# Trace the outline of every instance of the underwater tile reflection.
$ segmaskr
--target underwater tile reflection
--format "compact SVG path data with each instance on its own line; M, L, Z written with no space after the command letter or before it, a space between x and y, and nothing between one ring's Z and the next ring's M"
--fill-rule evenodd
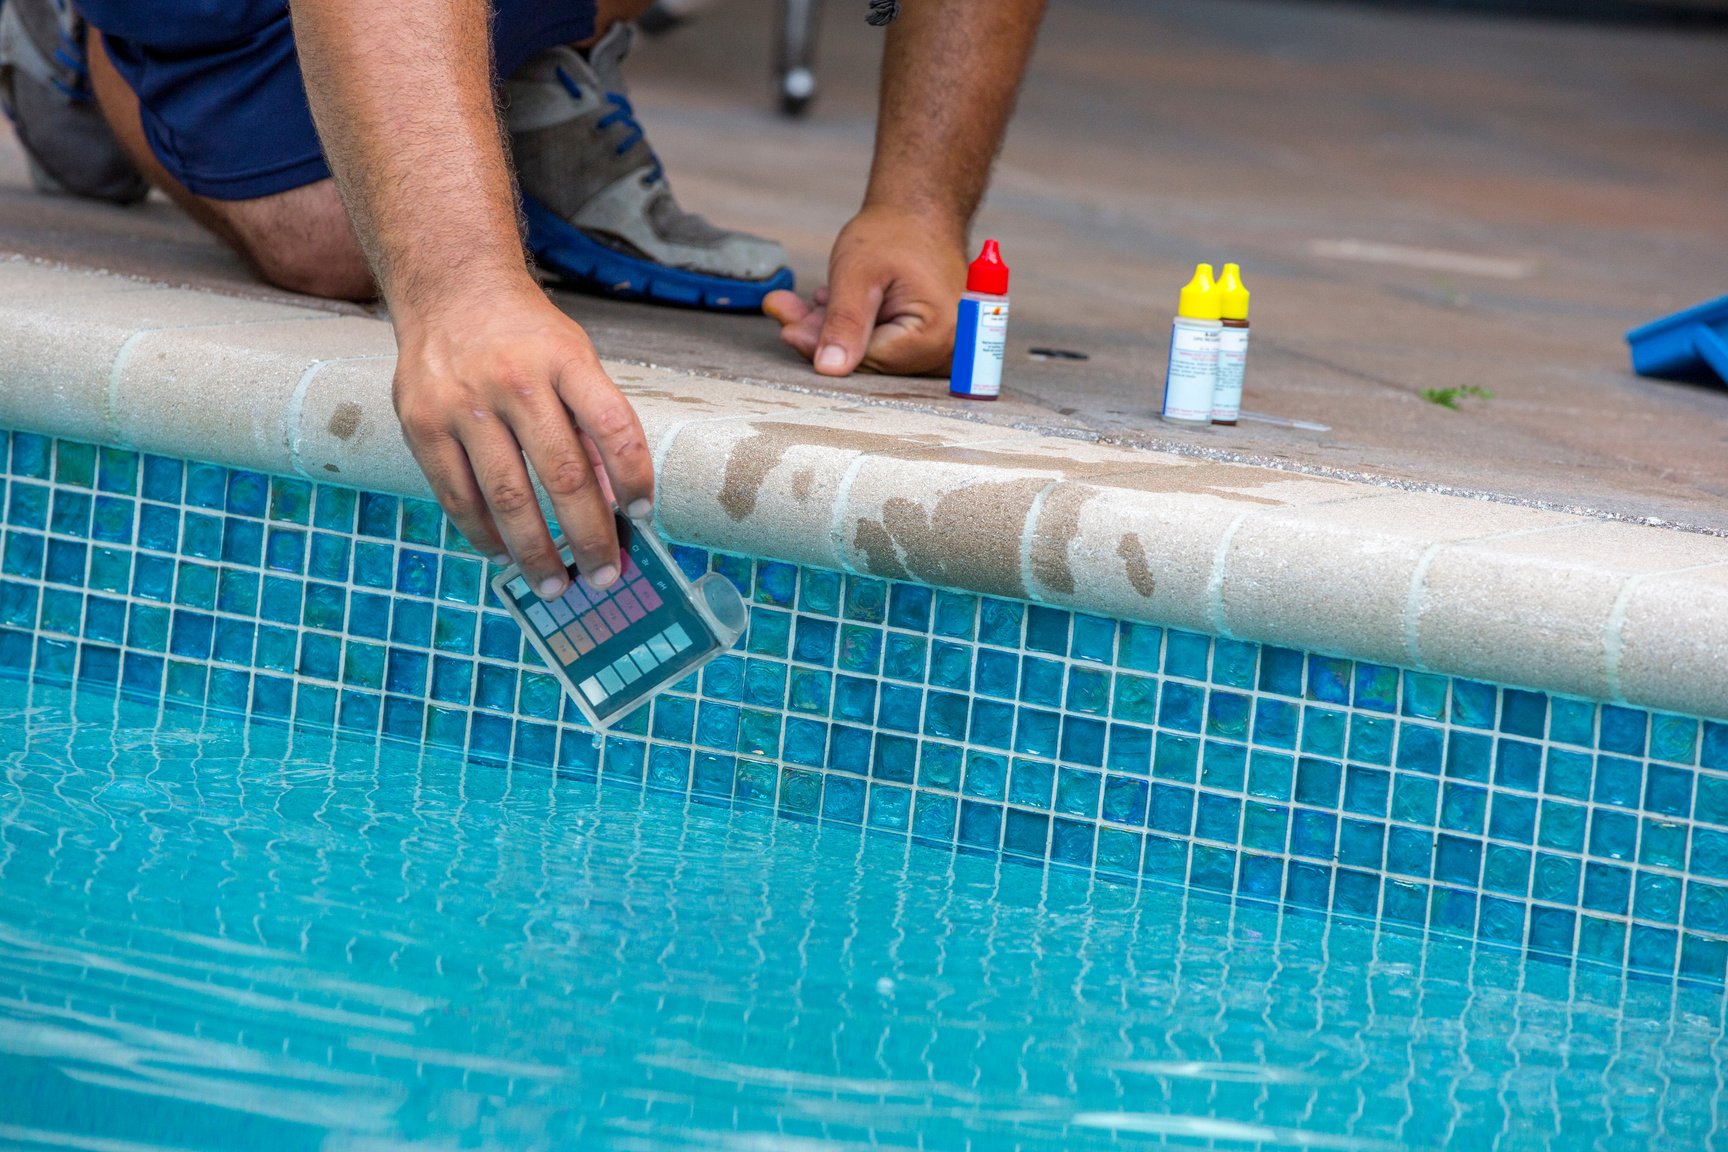
M424 751L52 687L17 685L0 720L0 1086L9 1132L41 1141L112 1140L181 1148L446 1146L1075 1148L1187 1142L1222 1147L1728 1147L1713 1131L1724 1059L1720 994L1620 978L1480 947L999 860L966 857L887 836Z

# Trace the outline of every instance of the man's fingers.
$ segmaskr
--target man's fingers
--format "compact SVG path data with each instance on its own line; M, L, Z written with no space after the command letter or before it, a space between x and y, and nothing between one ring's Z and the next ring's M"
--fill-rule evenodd
M953 329L922 321L911 314L894 318L878 326L872 334L863 363L871 371L895 375L926 375L944 373L949 368L953 345Z
M763 313L784 326L795 324L804 318L811 310L810 305L792 291L783 289L771 292L763 299Z
M609 510L619 506L617 498L611 487L610 479L605 470L604 461L597 446L590 437L578 430L578 434L586 456L602 491L603 499Z
M552 599L564 593L569 578L555 549L517 440L494 414L476 413L476 420L462 430L462 440L476 480L492 517L511 555L521 567L524 575L542 598Z
M495 526L461 444L451 436L439 433L423 439L420 443L410 442L410 448L426 476L437 499L452 523L472 547L490 558L508 560L507 549Z
M884 293L884 282L864 269L853 270L842 263L836 270L829 288L830 293L813 358L813 365L819 374L842 377L852 372L863 358L880 309Z
M818 307L809 310L798 322L783 326L780 335L782 342L795 349L807 359L813 359L815 354L822 325L826 317L826 308Z
M817 290L814 307L789 290L778 290L767 295L763 304L763 312L781 325L780 340L808 359L814 358L821 326L825 318L826 287Z
M641 519L651 513L654 495L653 464L640 423L631 405L596 362L572 361L564 368L557 381L557 392L574 417L577 426L599 452L616 504L631 518Z
M596 587L606 587L615 581L620 571L619 547L609 499L567 410L554 392L543 387L522 395L516 407L508 413L510 425L550 501L577 568Z

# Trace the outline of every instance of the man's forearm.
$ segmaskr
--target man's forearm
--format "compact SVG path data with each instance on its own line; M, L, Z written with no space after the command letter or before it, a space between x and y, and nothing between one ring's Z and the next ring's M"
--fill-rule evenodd
M490 32L487 0L396 0L386 5L346 0L296 0L292 7L297 45L311 109L328 159L364 250L393 310L412 311L427 307L454 287L478 289L527 275L517 226L513 190L496 112L490 64Z
M882 76L879 123L866 207L892 207L928 217L932 223L955 228L962 236L983 195L1045 7L1044 0L1000 0L984 6L968 0L912 0L902 6L900 18L889 26Z
M652 464L639 423L579 326L553 306L528 273L493 90L488 0L293 0L293 19L301 66L319 136L357 233L390 307L398 345L393 394L404 437L451 521L474 547L496 559L513 558L543 598L562 596L570 580L532 482L540 481L579 570L600 588L618 579L621 559L611 504L646 516L653 500Z

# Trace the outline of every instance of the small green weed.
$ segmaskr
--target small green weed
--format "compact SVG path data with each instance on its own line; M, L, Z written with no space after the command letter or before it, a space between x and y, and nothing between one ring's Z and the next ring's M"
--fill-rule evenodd
M1458 401L1465 396L1488 400L1493 398L1492 390L1472 385L1438 389L1426 389L1420 395L1429 402L1454 411L1458 410Z

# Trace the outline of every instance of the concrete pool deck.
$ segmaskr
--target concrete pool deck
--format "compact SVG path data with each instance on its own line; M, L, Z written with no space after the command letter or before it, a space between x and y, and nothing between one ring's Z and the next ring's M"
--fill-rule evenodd
M662 467L662 526L691 543L1034 600L1223 635L1697 715L1728 716L1728 392L1637 380L1625 369L1624 328L1724 289L1709 277L1728 264L1722 37L1639 29L1583 28L1254 0L1216 0L1141 10L1104 2L1057 6L979 234L999 235L1016 270L1009 396L998 405L961 407L928 380L817 378L780 347L767 320L676 312L566 295L637 404ZM269 291L164 202L129 211L31 195L15 148L0 157L0 249L57 262L0 264L0 425L423 496L388 403L393 340L375 315ZM868 157L872 33L837 10L828 23L822 104L803 125L773 120L762 93L765 23L744 7L641 51L637 101L689 204L786 239L806 288L818 281L829 237L854 203ZM1263 425L1187 434L1155 421L1171 298L1194 259L1240 258L1257 294L1249 408L1332 425L1326 434ZM1422 389L1468 384L1496 393L1452 412L1421 399ZM1088 351L1082 364L1030 361L1034 344Z
M1629 374L1622 334L1630 326L1727 291L1728 228L1728 34L1710 30L1541 23L1403 8L1246 0L1181 0L1153 7L1103 0L1055 5L977 234L998 236L1015 271L1008 399L968 417L1235 459L1728 531L1728 391L1641 380ZM808 121L788 122L771 113L766 70L770 5L733 4L662 40L643 42L631 64L635 100L685 202L725 222L776 234L788 244L805 290L820 282L830 237L855 205L868 163L878 34L846 7L830 6L819 60L823 89ZM9 137L0 150L0 250L270 298L234 259L161 201L130 212L32 195ZM1249 409L1330 425L1325 434L1255 424L1194 434L1154 420L1174 293L1197 260L1240 259L1256 295ZM686 314L569 295L562 298L610 356L947 412L956 406L929 380L819 380L782 348L767 320ZM1452 412L1421 399L1422 390L1471 384L1495 393ZM1087 363L1033 362L1025 351L1039 344L1086 351Z

